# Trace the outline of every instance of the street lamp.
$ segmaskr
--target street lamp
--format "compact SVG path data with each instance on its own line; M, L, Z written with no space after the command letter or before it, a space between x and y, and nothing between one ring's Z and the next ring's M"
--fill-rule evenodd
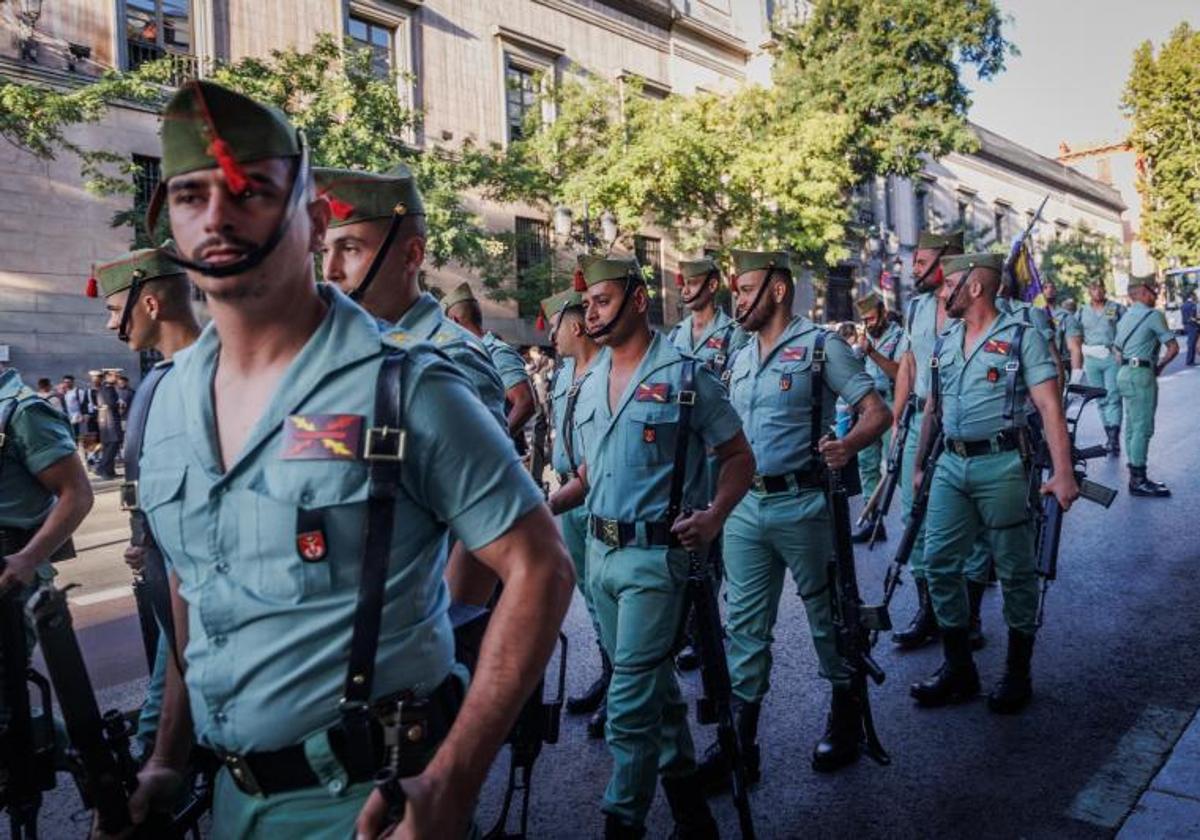
M42 13L43 0L19 0L16 16L22 25L23 33L19 40L20 50L22 58L36 63L38 59L38 46L34 38L36 25Z
M619 235L619 230L616 218L611 211L605 211L600 218L602 237L609 248Z

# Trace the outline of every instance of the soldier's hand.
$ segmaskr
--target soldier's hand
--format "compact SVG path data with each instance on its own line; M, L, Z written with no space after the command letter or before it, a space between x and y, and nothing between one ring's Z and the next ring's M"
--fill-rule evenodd
M819 450L827 466L833 469L840 469L846 466L853 456L853 451L848 447L843 439L839 439L826 435L819 443Z
M32 558L17 553L4 557L0 562L0 596L33 583L37 564Z
M145 548L138 546L131 545L127 546L124 552L124 560L132 572L136 573L140 572L144 568L145 554Z
M1055 496L1064 512L1069 510L1073 503L1080 495L1079 487L1072 472L1063 472L1052 475L1041 487L1041 494Z
M687 515L681 515L674 523L671 530L679 539L682 545L690 551L698 552L715 540L721 529L721 523L712 511L704 510L699 510Z
M131 796L129 802L129 812L132 825L119 833L109 834L102 831L99 826L98 816L94 815L91 832L91 840L120 840L133 834L137 826L145 822L154 806L168 807L178 795L185 780L185 774L173 767L151 758L138 774L138 786Z
M378 790L373 791L359 814L355 827L355 840L415 840L419 838L448 838L464 836L473 803L458 800L444 784L427 774L400 780L406 799L403 820L397 824L388 826L386 801Z

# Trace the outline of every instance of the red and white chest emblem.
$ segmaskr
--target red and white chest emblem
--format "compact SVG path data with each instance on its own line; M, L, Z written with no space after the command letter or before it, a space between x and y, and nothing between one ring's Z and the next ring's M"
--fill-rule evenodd
M644 402L667 403L670 393L670 387L669 383L640 383L637 387L635 394L635 400L639 402Z
M791 346L783 349L780 354L780 361L785 362L803 361L806 357L807 353L807 348L803 346Z
M300 555L305 561L314 562L324 559L327 553L327 546L324 533L319 530L301 533L297 535L297 549Z
M985 343L983 350L987 353L993 353L1003 355L1008 355L1010 351L1011 346L1009 342L996 339L988 339Z

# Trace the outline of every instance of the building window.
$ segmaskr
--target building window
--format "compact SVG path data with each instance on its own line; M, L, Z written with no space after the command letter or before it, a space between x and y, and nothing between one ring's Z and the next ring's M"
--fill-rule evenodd
M178 84L196 76L197 66L193 51L190 6L190 0L126 0L124 5L126 40L126 56L125 69L131 71L148 62L170 57L175 65L170 82Z
M1007 242L1007 208L1001 205L997 205L994 209L993 225L994 231L994 242L999 243L1003 243Z
M155 245L151 232L145 230L144 221L148 207L161 179L161 167L159 158L134 154L132 160L135 169L133 175L134 185L134 248L151 247Z
M517 63L511 58L506 58L505 69L506 113L507 137L510 142L522 139L526 133L528 116L537 105L537 88L536 71L528 66Z
M927 230L929 226L929 209L928 192L922 189L918 189L915 194L916 204L916 228L918 233Z
M646 281L649 294L649 317L652 324L662 325L663 321L663 297L664 293L661 239L638 235L634 238L635 256L640 267L644 270L649 269L650 275Z
M959 224L964 230L970 226L971 220L971 199L967 196L960 194L957 199L957 216Z
M348 20L348 35L357 47L370 50L372 57L372 71L376 77L385 80L390 78L395 69L395 29L366 19L351 15Z
M537 314L541 300L552 294L550 271L550 240L548 223L542 220L517 217L515 221L515 248L517 285L524 291L535 291L533 295L522 295L519 299L518 308L520 317L533 317Z

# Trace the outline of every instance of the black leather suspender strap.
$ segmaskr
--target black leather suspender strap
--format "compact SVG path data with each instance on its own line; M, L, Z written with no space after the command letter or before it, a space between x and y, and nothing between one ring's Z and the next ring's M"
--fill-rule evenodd
M1025 325L1017 325L1009 350L1009 360L1005 363L1006 383L1005 405L1003 415L1006 426L1011 427L1017 412L1017 397L1021 364L1021 353Z
M349 664L340 705L341 721L346 734L347 771L354 777L366 777L371 771L377 752L370 724L370 703L392 540L396 499L399 493L406 435L403 426L403 394L402 365L406 354L396 352L386 357L381 366L375 386L374 426L367 431L364 457L368 462L368 496L364 540L364 552L350 647Z
M944 336L939 335L935 342L932 354L929 361L931 372L931 380L930 393L933 398L936 409L936 415L940 423L943 416L940 371L940 356L944 343Z
M670 487L666 521L673 524L682 511L683 494L686 477L690 430L690 419L696 396L694 381L695 373L695 360L690 358L684 360L681 387L676 398L679 405L679 415L673 469Z
M1133 335L1147 319L1157 311L1156 309L1149 309L1143 316L1125 336L1117 350L1124 355L1124 349L1130 339ZM1157 357L1157 349L1154 355Z
M812 349L811 374L811 413L810 446L814 466L819 468L822 463L819 447L819 443L824 434L824 418L823 414L824 394L824 384L823 367L826 359L825 346L827 335L826 330L818 328Z
M723 382L727 379L727 375L729 359L729 348L733 331L737 325L731 322L723 331L723 336L717 353L713 359L712 369Z
M574 450L573 427L574 416L583 379L581 376L577 381L573 382L568 390L563 422L563 446L568 462L571 474L578 474L578 464Z
M0 469L2 469L3 463L3 453L7 437L7 429L13 415L14 415L19 402L19 398L15 396L10 399L5 400L0 407Z

